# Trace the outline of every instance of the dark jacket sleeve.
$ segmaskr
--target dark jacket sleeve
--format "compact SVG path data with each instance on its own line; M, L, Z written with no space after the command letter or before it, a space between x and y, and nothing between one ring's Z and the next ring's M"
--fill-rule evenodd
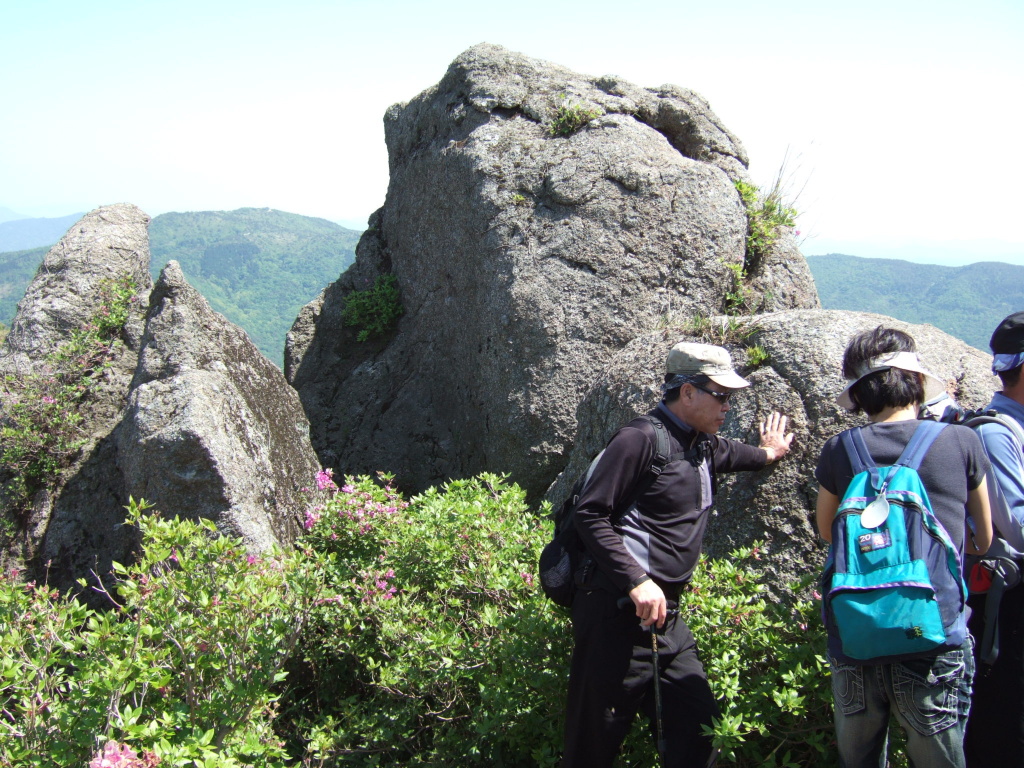
M764 449L731 439L712 435L713 454L716 473L723 473L739 471L758 470L764 468L768 462L768 454Z
M651 465L655 451L654 445L645 433L639 429L627 426L618 431L609 443L577 505L575 516L575 523L579 536L597 564L617 588L627 590L646 575L644 571L626 549L621 538L612 525L611 516L614 510L621 510L643 475Z

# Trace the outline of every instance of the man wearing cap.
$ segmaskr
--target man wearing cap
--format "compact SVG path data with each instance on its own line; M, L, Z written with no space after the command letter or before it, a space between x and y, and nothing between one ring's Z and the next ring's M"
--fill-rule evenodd
M999 765L1024 766L1024 587L1019 585L1005 591L998 609L998 658L991 666L979 663L965 744L968 766L976 768ZM983 424L976 429L991 462L990 485L993 525L1001 538L1014 550L1024 553L1024 448L1010 427L993 422ZM990 344L994 357L992 369L1002 381L1002 391L996 393L986 409L1007 415L1024 428L1024 312L1017 312L1004 319L992 334ZM982 638L986 619L985 594L971 598L972 616L969 625L977 641Z
M575 525L592 561L583 569L572 608L574 646L568 695L563 766L594 768L611 766L638 710L663 722L663 766L712 766L715 762L711 741L700 732L718 712L691 633L676 609L681 588L688 582L697 563L719 473L761 469L788 453L793 435L786 433L786 417L774 412L760 427L760 447L717 436L727 414L731 395L750 384L735 373L727 350L707 344L679 343L668 354L663 401L645 417L636 418L613 435L580 498L575 511ZM654 461L660 424L668 432L671 460L631 505L627 504ZM655 713L651 627L656 627L661 713Z

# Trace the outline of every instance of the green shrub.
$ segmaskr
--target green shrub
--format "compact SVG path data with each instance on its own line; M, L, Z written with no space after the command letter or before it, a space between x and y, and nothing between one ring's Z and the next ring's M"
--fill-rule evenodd
M306 555L326 570L331 596L323 599L302 642L308 688L294 691L290 714L315 760L336 760L347 765L458 765L553 766L558 761L565 677L571 644L567 622L533 585L536 562L547 528L526 510L523 491L490 474L429 490L405 503L383 475L383 487L366 478L348 481L307 518Z
M315 580L293 560L278 554L262 557L247 555L240 541L216 535L213 523L170 520L142 513L146 504L132 502L128 521L141 527L144 552L136 566L114 566L119 578L110 611L95 611L42 585L20 584L10 573L0 578L0 729L0 766L83 766L108 739L151 752L165 764L206 768L250 765L283 766L286 755L270 727L276 712L274 686L284 678L281 668L296 641L314 595Z
M536 558L551 532L525 511L522 491L490 475L433 489L405 503L386 477L382 486L365 479L348 479L340 490L322 475L331 496L308 517L304 553L326 571L332 595L321 603L302 641L305 689L295 691L284 720L293 719L293 738L305 738L313 764L378 765L553 765L558 761L571 640L569 620L532 585ZM686 600L686 618L698 639L714 690L723 701L723 717L715 726L715 743L723 749L723 765L830 765L831 707L823 632L811 605L802 602L793 607L767 601L756 569L759 552L755 547L719 561L703 561ZM623 748L623 765L654 765L656 760L648 729L637 724Z
M132 503L129 523L140 526L144 550L137 565L116 568L119 580L109 612L97 612L36 584L23 585L8 573L0 581L0 767L82 766L106 744L143 753L138 763L206 767L375 765L552 766L558 763L571 641L568 617L545 598L533 582L537 557L551 526L526 508L523 491L491 474L449 484L404 501L387 477L349 479L338 489L327 471L317 479L324 498L306 513L306 532L292 555L250 556L237 540L216 535L212 525L143 515L144 503ZM720 765L817 767L835 765L823 630L810 603L780 604L765 598L756 546L720 560L703 560L682 604L724 715L714 724L714 741L724 751ZM649 729L637 723L623 748L622 765L656 765Z
M4 475L4 512L23 512L32 495L41 489L51 487L63 469L69 465L84 442L81 408L114 358L121 334L135 300L136 286L130 276L124 274L120 278L101 281L99 288L101 304L95 316L86 324L71 333L66 341L47 357L44 372L5 376L0 427L0 461Z
M714 725L714 743L722 750L721 765L762 766L824 767L836 764L832 718L832 699L825 650L825 636L816 604L800 600L793 605L770 600L757 568L761 546L734 551L729 557L715 560L703 559L686 597L686 619L697 640L711 686L722 705L722 716ZM800 594L808 584L795 585L795 594Z
M392 274L382 274L377 277L373 285L369 289L353 291L346 296L342 316L343 324L358 331L357 340L363 342L375 337L381 337L392 331L403 313L396 277Z
M575 133L592 120L602 115L602 111L598 108L587 107L577 102L564 98L562 103L556 109L549 130L551 136L558 137L566 137Z

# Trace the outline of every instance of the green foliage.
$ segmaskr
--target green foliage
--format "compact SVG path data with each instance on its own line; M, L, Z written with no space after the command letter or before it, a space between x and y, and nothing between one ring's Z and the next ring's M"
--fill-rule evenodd
M747 211L748 225L746 247L748 260L755 260L765 255L778 238L780 227L793 227L798 214L797 210L785 201L781 172L768 192L763 192L757 187L742 181L736 181L735 186Z
M136 285L129 275L101 282L98 290L101 302L98 312L87 324L71 333L67 341L48 356L44 372L4 376L3 417L0 423L0 460L4 474L4 509L20 513L34 493L53 484L63 469L68 466L83 443L81 407L114 357L120 336L135 300Z
M702 561L686 599L686 619L697 640L711 686L722 704L723 715L714 723L714 744L722 750L721 764L744 766L808 766L823 767L836 765L832 719L832 701L825 650L825 636L816 605L802 600L792 604L773 602L766 593L757 566L763 544L734 551L728 558ZM795 585L794 594L802 593L808 584Z
M769 353L760 345L754 345L746 349L746 365L752 368L760 366L766 363L769 359Z
M731 275L731 285L725 296L725 312L729 315L737 315L751 312L750 302L752 294L746 284L748 275L743 263L723 262Z
M987 262L960 267L940 266L888 259L862 258L840 254L807 257L823 308L874 312L912 323L928 323L986 352L992 331L1007 316L1024 306L1024 266Z
M137 564L127 567L115 564L118 582L112 610L97 612L44 586L18 583L11 573L0 577L0 764L11 768L81 766L109 739L152 753L167 765L228 768L243 765L282 766L286 755L270 727L276 712L274 686L283 680L282 665L295 644L315 596L315 573L278 553L259 558L246 554L240 540L217 536L213 523L169 520L145 513L145 502L131 502L128 522L141 528L144 553Z
M554 766L558 761L565 675L571 643L567 621L533 584L535 566L548 528L526 510L523 491L491 474L471 480L455 481L404 502L384 475L382 487L365 478L349 480L308 518L307 555L325 568L332 596L324 599L301 644L311 681L308 691L295 693L298 732L307 734L313 758L343 761L345 765L457 765Z
M595 107L587 107L564 96L563 101L555 110L549 130L550 135L556 137L566 137L575 133L592 120L602 115L603 111Z
M36 272L47 252L47 246L33 249L0 253L0 321L9 325L16 313L17 304L24 295Z
M392 488L391 477L347 479L339 489L326 471L317 478L322 498L305 515L307 532L291 555L248 556L239 541L217 535L212 525L143 514L145 503L132 503L129 518L142 532L143 553L136 566L115 566L118 580L110 611L100 613L37 585L19 583L9 574L0 581L0 766L82 766L109 739L163 765L206 766L380 766L384 765L555 766L559 759L564 698L572 640L569 620L533 585L537 555L551 533L543 518L527 510L522 490L491 474L452 483L406 500ZM761 582L758 546L700 565L682 606L724 713L712 728L724 765L825 767L835 765L823 630L810 603L782 604L768 600ZM623 748L622 765L656 765L649 729L637 722Z
M392 274L380 274L372 286L364 290L354 290L346 296L342 317L344 324L357 330L357 341L364 342L370 339L384 336L392 331L403 313L396 277Z

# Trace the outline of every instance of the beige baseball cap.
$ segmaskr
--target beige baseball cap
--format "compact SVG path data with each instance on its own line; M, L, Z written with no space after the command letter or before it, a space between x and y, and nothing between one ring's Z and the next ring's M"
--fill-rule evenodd
M669 352L666 364L666 373L678 375L702 375L721 386L731 389L749 387L750 383L735 373L729 352L722 347L698 343L682 342L675 345Z

